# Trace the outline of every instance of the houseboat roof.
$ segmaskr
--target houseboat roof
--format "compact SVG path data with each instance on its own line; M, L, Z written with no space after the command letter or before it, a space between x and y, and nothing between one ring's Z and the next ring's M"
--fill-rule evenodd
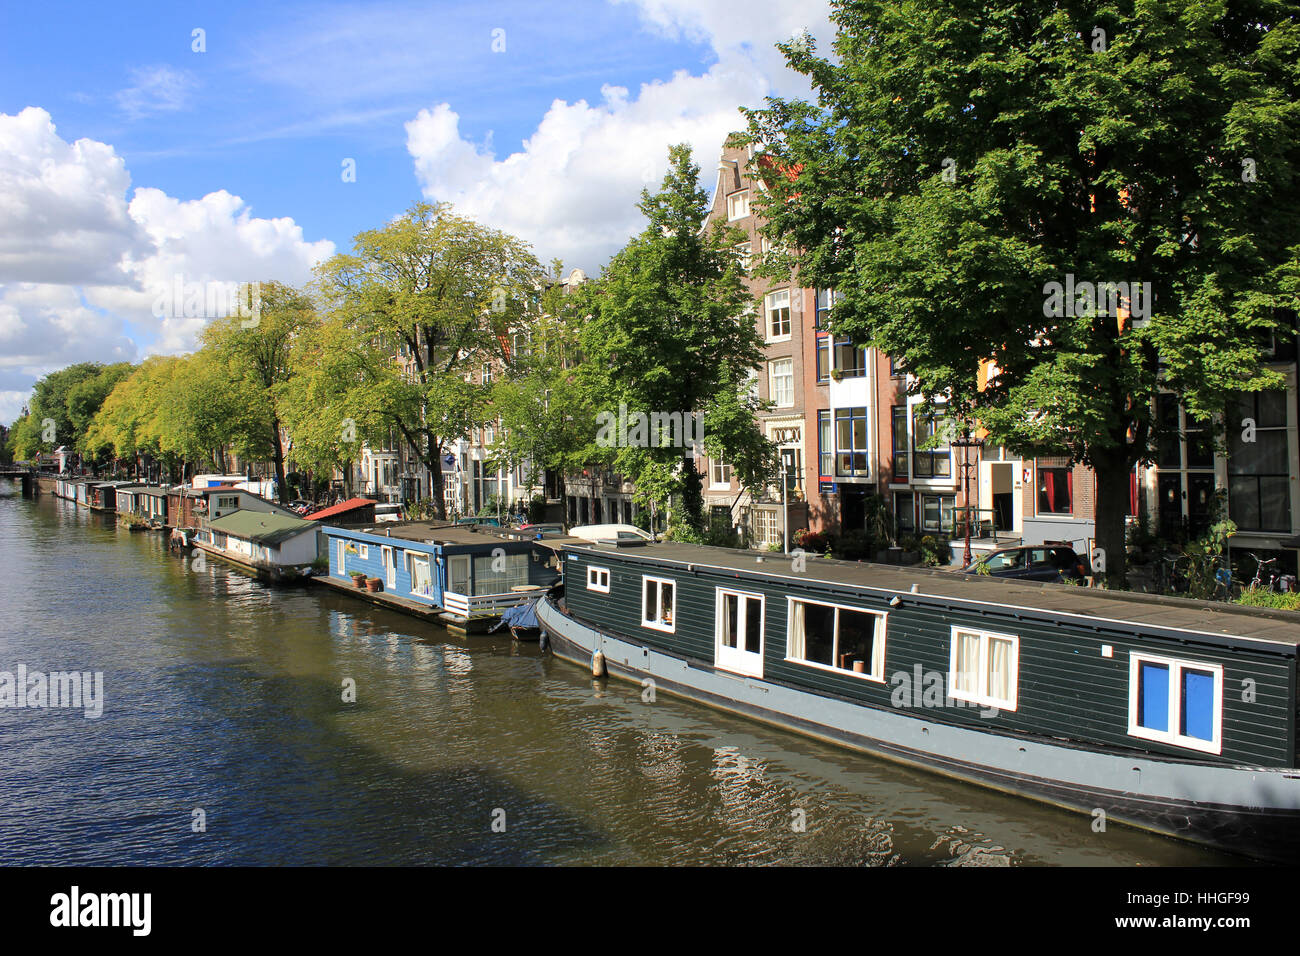
M287 515L241 510L211 521L208 525L210 530L267 545L274 545L317 527L319 523Z
M579 551L595 557L617 554L619 558L736 572L800 583L852 587L906 599L919 597L1023 611L1026 615L1086 618L1089 624L1107 623L1197 633L1218 638L1240 638L1296 648L1300 643L1300 613L1162 596L1049 583L1013 581L951 571L838 560L808 554L804 571L794 571L791 557L780 553L745 551L676 542L596 544L578 539L553 539L537 542L566 551Z
M325 532L339 534L360 533L378 537L390 537L436 545L455 546L485 545L500 542L523 542L530 543L540 539L533 533L512 529L489 526L456 525L451 523L432 521L385 522L372 526L343 529L325 528ZM547 544L553 545L569 541L582 544L581 538L545 538Z
M378 503L372 499L360 497L354 497L332 506L311 513L307 517L313 520L323 519L336 516L367 507L373 507Z

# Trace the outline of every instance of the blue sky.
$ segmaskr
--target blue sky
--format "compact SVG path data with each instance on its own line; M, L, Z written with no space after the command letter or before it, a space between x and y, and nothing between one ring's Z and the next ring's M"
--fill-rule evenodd
M740 123L739 107L803 90L802 80L787 71L772 44L804 28L828 38L826 2L726 4L712 0L572 0L560 3L458 2L142 4L62 3L7 5L0 15L0 423L13 420L37 376L77 360L138 360L148 354L191 349L202 323L153 316L152 290L175 275L199 282L271 277L300 284L314 264L423 197L451 201L459 211L529 240L544 262L556 255L593 273L640 225L634 206L641 186L658 178L670 142L692 142L708 189L720 140ZM355 183L342 177L344 160L355 160ZM194 52L194 30L201 29L204 52Z

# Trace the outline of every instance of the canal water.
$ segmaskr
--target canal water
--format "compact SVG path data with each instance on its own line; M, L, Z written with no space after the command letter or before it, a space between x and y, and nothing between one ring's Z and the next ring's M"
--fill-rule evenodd
M0 672L103 672L103 716L72 709L0 708L0 864L406 864L1177 865L1229 863L1231 858L1118 826L1094 833L1092 820L844 751L667 697L645 703L638 684L593 680L583 670L500 636L459 637L421 621L316 589L273 589L213 561L201 569L167 552L161 535L120 530L112 520L55 498L23 499L12 484L0 484ZM344 682L355 682L355 702L344 702Z

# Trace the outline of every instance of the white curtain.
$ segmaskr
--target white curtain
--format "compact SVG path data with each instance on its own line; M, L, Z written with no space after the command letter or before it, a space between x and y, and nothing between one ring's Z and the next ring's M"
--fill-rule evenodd
M1013 642L1003 639L989 638L988 657L988 696L995 700L1010 703L1011 691Z
M977 634L958 631L954 638L957 644L954 671L951 680L954 689L966 694L974 694L978 692L977 682L980 639Z
M788 637L788 656L795 659L802 660L806 658L805 628L805 607L803 603L797 601L792 604L793 609Z

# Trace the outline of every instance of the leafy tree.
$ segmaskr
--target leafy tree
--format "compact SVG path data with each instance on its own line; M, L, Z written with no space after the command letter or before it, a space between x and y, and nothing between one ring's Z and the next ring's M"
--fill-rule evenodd
M1161 383L1180 392L1189 411L1203 418L1222 414L1228 392L1276 387L1279 379L1260 365L1260 340L1297 301L1300 266L1300 29L1294 3L1156 0L1088 5L948 0L927 3L836 0L834 58L819 57L809 37L781 46L792 68L810 77L818 102L774 100L750 113L745 135L769 170L769 192L757 204L786 248L763 266L774 272L796 265L807 283L839 290L834 327L903 361L918 391L947 401L952 417L1023 453L1064 453L1091 466L1097 476L1097 542L1106 552L1109 584L1124 583L1127 477L1136 462L1150 460L1159 435L1151 401ZM1101 304L1085 295L1055 303L1053 283L1133 283ZM994 372L981 389L980 369Z
M762 362L762 339L746 308L751 304L734 251L738 232L719 223L705 230L708 200L698 181L699 172L686 145L677 145L669 150L669 169L658 193L643 190L639 208L648 221L645 229L612 258L596 288L591 319L584 324L579 342L586 361L581 365L591 393L601 399L606 424L626 404L629 415L680 415L684 423L697 413L704 419L704 440L710 451L728 459L756 456L743 452L764 442L752 414L738 418L733 411L748 393L749 375ZM699 496L690 491L699 484L691 447L671 446L665 435L657 446L648 440L623 446L621 434L612 455L616 471L634 480L640 499L658 503L680 495L687 513L678 525L683 536L698 539L705 531ZM708 430L709 423L728 426L715 435Z
M398 429L430 473L437 516L447 517L442 488L442 456L448 443L467 435L490 416L490 395L474 378L488 362L501 358L508 335L535 306L544 272L523 241L453 214L448 204L416 203L402 216L382 228L357 234L353 253L337 255L318 268L319 286L328 309L352 331L364 368L363 386L355 390L357 416Z
M284 466L285 456L280 409L277 402L278 389L289 380L291 369L290 355L295 338L319 323L312 302L307 296L281 283L272 281L259 284L260 304L252 317L233 316L215 321L204 329L203 338L206 348L227 365L231 379L240 383L242 390L256 403L251 411L259 420L251 425L264 424L265 434L259 438L255 430L245 435L246 444L257 458L269 457L274 463L278 496L284 501L288 493Z

